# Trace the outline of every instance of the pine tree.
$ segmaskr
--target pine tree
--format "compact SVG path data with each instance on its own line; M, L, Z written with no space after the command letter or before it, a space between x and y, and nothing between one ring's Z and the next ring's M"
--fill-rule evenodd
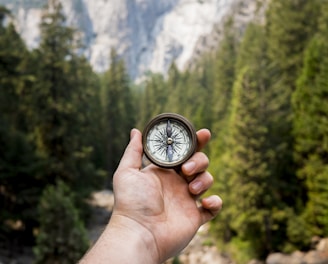
M10 15L9 10L4 9L0 11L0 85L0 109L1 117L11 121L13 126L17 127L17 129L25 129L24 112L24 104L25 102L23 96L26 96L26 83L31 77L26 70L26 64L28 63L30 55L23 41L15 29L14 25L11 23L4 27L4 19Z
M20 231L26 239L24 243L31 243L33 239L32 230L37 224L34 218L35 214L35 206L41 193L39 175L44 168L42 161L35 151L35 147L29 139L26 125L28 121L26 115L26 111L29 106L26 99L29 95L29 86L34 77L28 70L30 55L23 42L12 24L5 25L2 20L11 14L7 10L0 7L0 204L0 237L5 233L9 237L15 232L10 224L20 220L22 224ZM11 251L11 243L22 243L15 238L6 239L10 241L7 245Z
M235 72L237 53L239 42L233 29L234 22L232 18L229 18L225 24L224 29L224 35L214 56L213 61L210 67L213 72L213 82L211 85L213 86L212 103L213 112L212 130L211 130L213 139L211 144L210 157L213 161L211 164L211 169L215 175L219 175L217 181L218 182L226 182L224 168L224 156L226 155L227 145L227 138L229 134L228 127L228 121L230 117L231 101L234 79L235 81ZM218 192L223 191L226 189L222 186L222 191L219 187Z
M213 67L214 75L213 89L214 91L212 96L214 97L213 102L213 114L216 121L213 125L213 136L219 141L220 141L220 137L224 137L226 122L229 117L230 106L231 102L232 89L235 78L235 71L239 41L237 39L236 33L234 29L234 22L233 18L229 18L224 26L224 35L221 41L214 57ZM218 142L217 148L223 148L224 142Z
M65 27L65 17L62 12L61 4L57 0L52 0L44 11L41 26L41 43L39 48L35 53L35 60L39 61L37 71L38 82L34 85L33 96L33 111L31 114L31 125L34 129L33 133L34 139L38 146L38 150L49 162L47 181L54 183L57 177L67 180L73 181L74 176L71 159L72 153L76 147L77 141L67 135L70 133L71 122L74 117L72 99L77 87L72 87L68 79L69 70L73 55L73 38L74 33L73 29Z
M266 54L267 48L265 40L265 32L262 26L251 23L247 29L240 46L236 68L238 77L234 84L234 88L232 97L231 114L227 128L228 134L225 153L221 155L222 171L220 182L224 182L220 191L226 206L218 220L222 219L226 230L219 230L225 234L225 241L232 240L239 253L238 257L242 262L251 257L264 258L269 251L282 249L283 245L282 241L286 230L289 206L281 192L281 186L289 183L290 179L277 178L271 168L275 160L275 154L270 141L271 115L271 99L269 61Z
M93 149L90 143L91 138L89 126L94 122L90 107L93 101L97 96L92 90L95 86L93 81L94 75L83 57L77 55L80 45L76 37L75 30L66 26L62 7L58 0L51 0L42 17L41 30L41 43L34 55L36 60L38 81L33 88L33 109L30 117L33 130L33 136L39 151L49 163L45 181L52 183L58 178L62 179L73 188L80 188L82 196L86 195L88 189L93 188L97 174L93 165L90 161Z
M159 114L165 111L164 109L168 100L168 94L166 84L162 75L158 74L150 74L146 79L143 84L143 90L139 102L138 120L138 127L143 128L150 119Z
M250 248L256 252L263 253L269 250L271 246L270 235L270 223L270 211L269 207L272 203L272 197L270 197L268 182L270 175L266 158L266 148L267 128L265 125L265 112L260 102L261 94L259 90L253 74L249 69L246 68L239 73L239 77L236 81L234 88L231 119L231 145L230 160L228 167L231 173L229 181L230 189L233 193L229 194L229 204L234 207L236 212L232 213L231 226L241 240L245 240L250 242Z
M259 252L259 257L272 249L272 227L273 221L271 208L274 203L274 197L272 194L274 187L271 182L270 177L268 154L269 150L268 141L268 122L267 118L268 82L268 77L265 70L267 62L265 53L266 49L264 41L264 32L261 26L250 24L245 34L240 49L236 69L238 73L238 78L234 85L233 97L230 121L229 127L231 136L230 145L230 159L228 167L231 174L230 187L236 190L230 196L231 198L230 203L237 203L237 210L233 216L232 221L232 226L236 233L239 239L249 241L255 252Z
M293 149L292 120L293 116L291 104L291 97L296 85L296 80L302 64L302 58L304 50L312 34L316 31L317 27L318 7L320 1L289 0L277 0L270 2L266 18L266 36L268 47L267 53L270 60L270 80L271 100L268 106L270 118L269 131L269 137L273 152L272 160L270 163L270 168L277 182L282 182L280 191L282 196L288 204L292 205L296 204L295 200L299 196L294 193L300 194L300 190L297 186L297 179L295 175L295 165L293 159ZM289 184L285 181L289 178Z
M96 188L102 188L104 184L104 179L106 175L105 170L105 154L103 148L104 141L102 127L102 109L100 101L100 93L101 87L99 77L93 71L86 58L75 55L71 62L70 71L67 76L70 86L75 88L70 99L71 111L70 115L72 119L70 125L70 129L66 136L75 141L76 145L70 149L72 150L74 171L78 177L76 177L77 181L75 181L73 189L82 195L86 197L90 192Z
M167 103L165 107L165 112L172 112L179 113L183 115L182 111L185 106L185 95L182 91L187 88L181 86L181 81L182 77L180 72L175 63L174 64L173 62L168 71L168 75L166 83L167 94L168 96Z
M276 0L274 1L270 1L266 18L267 20L266 26L268 43L268 54L274 66L279 72L280 78L284 79L289 90L295 88L295 79L302 65L302 54L310 38L317 29L317 19L319 12L320 0L309 1L299 0Z
M50 185L45 189L41 197L39 205L39 214L40 228L37 237L37 242L34 248L35 258L36 256L35 263L43 263L47 264L58 263L68 264L77 262L81 258L88 248L89 244L85 227L79 217L78 211L74 206L74 198L70 189L61 180L55 185L57 186Z
M322 14L319 26L319 31L313 39L307 49L304 58L304 65L300 76L297 83L297 88L293 95L293 105L295 113L294 124L294 131L296 139L295 146L295 153L299 166L298 175L305 183L307 200L305 209L302 216L305 220L306 225L299 228L309 229L311 235L328 236L328 162L327 158L328 152L328 132L327 127L328 107L327 103L328 95L328 81L327 77L328 67L328 50L327 39L328 30L327 26L328 20L328 6L326 2L322 4Z
M129 79L125 68L124 61L120 59L116 52L112 49L110 56L110 67L107 72L105 72L103 84L103 92L104 96L103 100L104 104L104 128L106 136L106 149L107 171L111 177L118 165L126 145L127 145L129 138L129 133L135 124L135 117L132 93L130 90Z
M228 152L230 145L230 134L229 121L231 109L231 99L235 74L235 67L237 55L237 50L238 42L233 29L233 20L229 19L226 23L224 29L224 35L213 59L212 66L214 78L213 83L213 116L212 133L213 137L210 152L210 170L216 178L213 188L213 192L220 194L226 203L231 199L228 197L233 191L233 186L230 186L229 181L229 177L230 173L227 165L230 158ZM231 225L230 225L232 217L231 212L225 208L218 218L218 222L214 221L212 227L215 233L219 235L224 243L229 242L233 236L233 231Z
M185 89L181 92L185 97L184 113L193 123L196 128L201 128L205 127L212 131L213 119L213 105L215 101L214 95L214 75L212 66L214 61L208 58L207 56L202 59L201 65L197 67L192 71L188 69L184 74L184 78L181 82L181 86ZM206 150L209 150L209 145Z

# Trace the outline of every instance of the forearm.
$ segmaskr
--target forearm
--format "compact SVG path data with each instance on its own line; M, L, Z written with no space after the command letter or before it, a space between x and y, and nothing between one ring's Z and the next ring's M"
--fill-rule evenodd
M113 216L111 220L98 240L95 244L79 263L82 264L108 264L106 263L115 264L146 264L144 263L154 264L158 264L158 255L154 239L149 231L132 220L122 216Z

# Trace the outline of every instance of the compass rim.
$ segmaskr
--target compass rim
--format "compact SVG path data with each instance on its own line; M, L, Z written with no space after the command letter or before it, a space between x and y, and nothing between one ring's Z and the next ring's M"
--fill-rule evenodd
M175 113L163 113L156 116L148 122L143 131L142 135L143 151L145 155L151 162L160 167L165 168L174 168L178 167L188 160L196 151L197 147L197 138L196 131L194 127L190 121L183 116ZM190 139L191 146L187 153L184 157L177 161L173 162L169 162L161 161L153 157L150 152L147 142L147 136L151 129L156 125L167 119L174 121L181 124L185 128Z

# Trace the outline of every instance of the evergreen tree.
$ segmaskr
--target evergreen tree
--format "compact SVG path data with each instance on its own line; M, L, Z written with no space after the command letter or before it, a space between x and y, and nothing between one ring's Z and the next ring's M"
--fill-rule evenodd
M213 57L213 61L209 67L213 72L213 82L211 85L213 86L212 103L213 112L212 130L211 130L213 139L211 144L210 157L213 161L210 166L210 168L214 174L218 176L217 182L221 182L226 183L225 173L224 158L226 151L229 132L228 125L228 121L230 117L231 102L231 98L235 76L235 72L237 53L239 42L237 39L236 34L233 28L234 22L232 18L229 18L224 26L223 38L220 43L215 53ZM214 189L219 192L227 189L222 184L218 184Z
M229 123L231 108L231 98L233 89L233 85L235 77L235 71L238 46L239 45L233 29L233 20L229 19L225 24L223 37L213 59L212 66L214 76L213 85L213 118L212 132L213 138L210 151L210 158L212 161L210 164L210 170L216 178L213 188L213 192L219 193L223 198L226 204L229 200L228 196L233 192L233 186L230 186L229 179L230 172L227 165L230 159L228 151L230 146L230 127ZM213 221L212 227L215 233L220 235L224 243L230 242L234 234L230 223L231 223L232 216L228 209L223 211L217 221Z
M22 244L29 245L33 243L33 230L37 225L37 220L35 219L36 211L36 205L42 191L40 187L40 178L41 173L45 168L41 159L36 155L34 147L27 139L25 134L13 128L2 120L0 127L0 202L1 206L0 211L0 236L7 237L2 241L9 241L4 246L13 251L12 244ZM13 223L18 223L22 223L17 233L15 230ZM21 232L21 236L14 235Z
M67 27L61 5L58 0L51 0L44 10L41 23L41 42L39 48L33 52L33 67L37 80L30 88L30 95L28 100L30 108L27 112L30 136L37 148L38 155L45 161L47 168L40 177L39 188L43 189L48 184L53 184L61 178L76 194L75 204L86 219L88 210L85 200L94 189L100 187L103 183L102 174L93 162L96 145L94 138L99 134L94 134L93 126L97 127L98 121L95 117L94 107L97 96L97 85L94 74L84 58L78 55L80 44L74 29Z
M17 241L18 237L10 237L15 231L10 223L21 222L20 232L22 232L26 244L31 243L33 237L32 230L36 226L35 213L35 205L38 200L42 190L38 187L40 182L39 177L43 168L42 161L35 151L35 147L30 141L27 132L26 125L28 121L25 113L29 106L26 99L29 95L28 91L29 85L34 76L29 74L28 70L28 64L30 55L25 46L25 45L12 24L4 25L3 20L10 15L8 10L1 8L0 11L0 205L0 236L6 234L9 238L6 245L11 251L11 243L21 243L24 241Z
M328 107L327 103L328 95L328 81L327 77L328 67L328 50L327 39L328 30L327 26L328 22L328 6L326 1L322 6L322 15L319 23L320 28L318 33L312 40L305 53L303 69L297 83L297 88L293 95L293 105L295 113L294 124L294 130L296 139L295 150L297 161L300 166L298 174L301 180L305 182L307 200L305 209L302 215L305 225L298 227L299 233L304 233L304 229L309 231L310 235L328 236L328 163L327 159L328 151L328 132L327 127ZM299 239L306 239L302 235Z
M258 99L260 95L257 84L254 80L251 72L246 68L238 74L240 74L235 84L232 106L231 125L231 147L230 160L228 167L231 173L229 181L230 189L232 192L229 196L229 205L235 207L228 210L235 210L231 213L232 219L231 225L237 234L238 238L250 242L249 246L251 251L264 253L271 248L270 227L265 225L270 225L270 207L272 200L268 191L268 180L270 175L266 158L266 140L267 128L264 121L265 113L260 107L263 107Z
M70 138L70 128L77 129L71 125L75 124L74 107L72 104L72 98L77 88L70 85L68 76L73 54L73 43L74 33L73 29L65 27L65 17L62 12L61 4L55 0L51 0L48 7L44 11L41 26L41 42L40 47L35 53L35 61L39 60L37 71L38 82L34 85L34 91L33 110L31 118L31 125L34 129L33 133L34 139L37 144L39 152L49 161L48 181L54 183L57 177L72 181L74 177L72 169L72 155L77 143L75 138Z
M184 113L193 123L196 128L201 128L205 127L212 130L213 120L213 105L215 101L214 95L214 74L212 69L213 61L205 56L201 63L201 66L195 68L193 71L189 70L184 73L184 78L181 83L181 86L184 87L184 91L182 93L185 97Z
M40 228L37 237L37 242L34 248L35 258L36 256L35 263L49 264L58 263L68 264L75 263L81 258L88 248L89 244L85 227L79 217L78 211L74 206L74 198L68 186L61 181L59 181L56 186L50 185L45 189L41 197L39 207L39 212Z
M57 176L67 180L72 180L72 172L67 171L67 167L65 163L70 158L72 153L71 149L75 147L75 140L72 141L66 136L70 129L72 118L72 110L73 106L71 104L73 95L77 87L71 87L69 83L68 76L71 62L73 55L73 41L74 33L73 29L65 27L65 17L62 12L61 4L55 0L51 0L48 7L44 11L41 26L41 42L40 47L36 52L36 60L40 60L37 74L38 82L34 87L34 106L32 120L32 125L34 129L34 136L37 143L39 151L49 160L49 170L48 181L54 183Z
M295 193L300 194L300 186L297 182L295 174L295 165L293 161L293 152L292 117L291 96L295 88L297 77L302 64L302 58L304 50L311 36L316 30L317 26L318 8L320 1L288 0L278 0L270 2L266 18L266 36L268 47L268 56L270 60L270 81L271 99L268 106L270 119L269 130L269 138L271 143L273 156L269 166L276 181L282 183L280 192L282 196L288 204L293 205L297 204ZM285 181L289 178L289 182Z
M310 38L317 29L317 18L319 14L320 0L309 1L299 0L277 0L273 1L270 1L266 18L267 20L266 26L268 45L268 54L274 66L279 72L280 78L283 79L286 85L289 90L295 88L295 79L302 65L302 54Z
M139 100L138 122L138 127L143 128L150 119L159 114L165 111L164 109L168 100L168 94L166 84L162 75L158 74L150 74L147 78L143 84L144 88L143 89L142 95Z
M26 69L26 64L28 63L30 55L23 41L15 29L14 25L10 23L9 25L5 26L3 20L10 15L9 11L5 9L0 9L0 88L0 109L1 117L5 119L18 129L25 130L24 110L25 102L23 96L26 96L27 87L26 82L33 77L29 75Z
M218 230L224 233L225 241L233 240L233 246L237 247L238 257L243 262L252 257L264 258L271 250L279 250L283 249L288 218L289 206L281 187L290 184L292 179L283 179L274 174L271 166L275 163L275 150L270 142L272 117L271 106L272 92L270 88L270 78L269 61L266 54L267 48L265 40L265 32L262 26L251 23L248 27L242 41L239 51L236 66L238 77L234 84L231 113L227 129L226 145L225 154L221 154L220 162L224 164L219 167L223 170L219 178L221 183L220 194L225 202L226 206L218 220L222 219L226 230Z
M180 72L177 67L175 63L174 64L173 62L168 71L168 75L166 83L166 88L168 97L167 102L165 106L165 112L172 112L179 113L183 115L182 111L185 106L185 102L186 98L184 92L183 92L186 87L181 85L182 81L181 82L182 77Z
M268 143L267 108L268 79L264 70L267 62L265 54L266 50L263 36L264 34L263 29L259 26L250 24L246 32L240 50L237 64L238 78L235 83L232 100L232 109L229 127L230 131L229 150L228 150L230 158L228 164L229 180L228 178L231 193L228 194L228 201L232 208L228 209L228 213L231 221L230 226L237 235L238 239L248 242L250 248L247 254L262 257L274 247L272 239L273 223L273 208L277 201L275 201L275 186L272 186L272 182L268 164L269 160L267 155L270 151Z
M167 96L167 101L163 110L166 112L176 112L186 117L193 123L196 128L205 127L211 129L212 121L212 106L211 104L213 96L213 84L212 72L210 66L211 61L205 58L193 69L189 69L182 72L178 70L177 66L173 63L170 68L166 85L165 92Z
M89 150L87 152L90 159L95 168L98 169L97 174L104 174L106 168L105 155L103 147L105 140L104 136L102 119L103 109L101 103L101 84L99 76L95 73L93 71L89 63L83 58L76 58L76 68L71 68L72 72L70 75L77 81L77 85L81 91L76 94L75 102L78 102L77 105L82 127L76 132L80 135L80 139L84 146L88 146ZM103 180L99 181L99 177L90 176L93 177L93 181L98 181L98 183L95 182L96 186L102 184Z
M104 140L103 136L101 115L102 111L100 100L100 93L101 87L99 78L93 71L90 65L84 57L80 57L75 55L72 60L68 75L70 85L75 88L70 99L72 108L72 118L69 136L72 141L73 137L76 141L75 147L71 149L73 153L74 170L79 179L74 184L74 189L82 196L88 196L91 190L98 188L102 188L104 184L104 179L106 175L105 170L105 159L103 149Z
M42 18L41 29L42 40L39 48L36 53L36 59L40 61L37 74L38 82L34 87L34 110L32 120L32 125L34 129L34 136L37 143L39 151L50 160L48 180L53 183L57 177L61 178L71 183L77 181L78 174L76 163L80 157L78 153L84 152L83 148L86 147L83 141L83 131L88 112L87 101L90 97L88 84L91 84L86 78L84 69L78 69L83 60L77 57L76 53L78 48L73 29L65 26L65 17L62 12L61 4L56 0L51 0Z
M221 153L224 146L224 141L220 138L224 137L225 129L229 115L233 85L235 78L235 71L239 41L237 39L236 33L233 27L234 26L234 22L233 18L229 18L224 26L224 34L214 57L213 67L214 75L213 87L214 91L212 96L214 97L213 104L213 113L215 121L213 125L213 135L218 143L216 147ZM215 153L217 156L219 153Z
M104 121L104 129L106 137L106 149L107 171L111 177L118 165L124 150L129 140L129 133L135 124L135 113L132 94L130 90L129 80L123 60L120 59L114 50L112 50L110 56L110 69L104 74L103 89Z

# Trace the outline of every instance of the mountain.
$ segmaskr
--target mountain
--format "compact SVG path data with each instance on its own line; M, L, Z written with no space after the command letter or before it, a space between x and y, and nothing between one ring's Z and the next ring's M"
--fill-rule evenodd
M134 81L149 71L165 74L174 60L179 69L185 68L192 57L200 51L207 47L214 35L218 35L218 28L226 16L238 9L237 14L241 15L243 24L251 19L258 1L251 0L127 0L61 0L68 25L75 27L81 31L85 47L85 54L96 72L101 72L107 69L109 64L109 52L111 48L116 49L117 53L125 60L129 74ZM13 12L16 21L17 29L30 48L37 47L39 40L39 31L38 26L41 18L42 8L48 0L0 0L0 5L4 5Z

